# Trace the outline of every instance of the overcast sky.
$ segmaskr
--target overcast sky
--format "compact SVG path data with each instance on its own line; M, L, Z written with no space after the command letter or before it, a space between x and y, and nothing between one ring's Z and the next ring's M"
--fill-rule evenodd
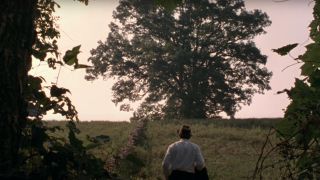
M276 48L292 43L297 43L301 44L291 54L294 58L305 51L304 46L309 42L308 33L308 26L312 18L312 12L313 4L308 0L289 0L285 2L276 2L276 0L246 0L246 7L248 10L253 9L260 9L268 14L273 24L266 29L267 33L256 38L255 41L257 46L264 54L268 56L267 68L274 73L270 83L272 90L266 92L262 95L255 95L250 106L244 106L236 115L237 118L251 118L282 117L284 110L289 103L289 100L285 94L276 95L276 92L293 86L294 79L300 75L299 65L292 66L283 71L283 69L295 62L289 56L281 57L270 50ZM58 0L61 7L55 14L61 18L58 22L61 38L59 41L59 48L62 53L75 46L81 44L81 53L79 57L81 64L88 64L87 60L90 55L89 51L97 46L97 41L102 40L104 42L109 32L108 25L112 19L112 12L118 4L118 0L91 0L88 6L69 0ZM93 82L89 82L84 79L85 74L85 70L80 70L72 71L66 67L62 67L58 80L58 85L70 89L71 93L71 98L79 113L80 120L110 120L114 121L128 120L133 112L121 112L111 101L112 94L111 89L113 82L112 80L97 80ZM48 70L43 63L34 62L31 73L37 75L45 77L48 84L57 81L58 71ZM49 113L44 119L64 119L61 117Z

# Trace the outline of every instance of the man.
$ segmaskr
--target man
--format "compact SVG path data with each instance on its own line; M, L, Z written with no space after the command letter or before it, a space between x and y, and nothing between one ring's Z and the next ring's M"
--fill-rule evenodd
M192 180L196 179L195 174L196 171L206 170L205 167L204 159L201 153L199 146L189 141L191 137L191 130L189 126L183 125L178 132L180 139L179 141L175 142L168 147L166 154L162 163L163 172L167 180Z

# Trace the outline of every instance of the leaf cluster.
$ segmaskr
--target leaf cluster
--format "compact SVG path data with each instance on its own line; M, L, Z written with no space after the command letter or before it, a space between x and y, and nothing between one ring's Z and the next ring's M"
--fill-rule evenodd
M28 106L28 118L25 126L22 130L22 134L20 134L21 142L18 147L19 151L16 164L18 168L12 169L10 173L0 175L1 178L36 179L106 179L110 177L104 167L104 162L87 152L88 147L84 146L82 141L79 140L76 135L80 132L76 127L75 123L78 119L75 107L68 96L69 90L54 84L44 87L45 79L39 75L39 77L28 75L27 80L27 86L24 90L23 94ZM63 66L67 65L72 66L76 69L90 67L86 65L79 64L77 56L80 52L80 45L75 47L71 50L67 51L63 58L63 61L60 60L60 53L58 50L57 41L60 36L59 30L57 28L56 22L58 18L53 15L55 8L60 7L54 0L39 0L36 6L34 17L34 29L36 36L32 49L32 55L34 59L47 62L49 67L55 69L57 65ZM68 139L54 136L54 132L61 130L59 127L48 128L42 122L42 117L49 111L63 116L70 121L67 123L68 135ZM89 0L78 0L87 4Z
M42 179L74 179L78 178L87 179L106 179L110 177L107 171L103 167L105 162L103 162L87 152L87 148L83 144L76 136L79 132L74 121L70 121L67 123L68 135L68 139L54 136L55 132L63 130L59 127L47 127L39 120L34 120L32 121L28 121L27 127L23 130L22 143L18 161L20 168L13 170L14 177L19 178Z
M61 54L58 49L57 41L60 37L60 33L57 26L56 22L59 18L53 15L56 9L61 7L53 0L39 0L36 7L34 20L36 37L32 50L32 55L34 59L47 62L49 68L56 69L57 65L63 66L67 65L72 66L76 69L89 67L89 66L77 63L79 61L77 57L80 52L80 45L75 47L71 50L68 50L64 56L62 62L60 59ZM30 117L40 119L49 111L51 110L55 113L60 114L68 119L73 119L77 120L77 111L66 94L69 90L58 86L54 84L50 86L42 86L41 83L45 82L45 79L41 77L36 77L29 75L28 78L28 86L25 93L26 99L28 102L28 109ZM49 91L49 96L47 92Z
M283 178L296 179L320 179L320 145L319 141L320 137L320 45L320 33L319 29L320 25L320 1L315 1L313 12L314 19L310 24L310 38L314 41L306 46L306 50L304 54L295 59L302 63L301 70L301 74L305 79L296 79L294 87L288 90L282 91L287 93L291 101L286 110L284 120L277 125L276 129L280 141L277 146L277 150L283 159L280 168L284 169ZM281 55L286 55L298 44L291 44L275 50L273 50Z

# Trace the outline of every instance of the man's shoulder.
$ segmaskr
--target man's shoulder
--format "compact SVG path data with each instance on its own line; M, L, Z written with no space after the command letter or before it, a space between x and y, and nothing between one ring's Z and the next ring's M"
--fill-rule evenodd
M173 148L179 146L184 142L180 140L179 140L177 141L176 141L170 144L169 147L169 148Z
M172 143L168 146L171 147L175 146L181 143L180 141L176 141Z
M199 145L195 143L191 142L189 142L193 145L192 146L198 149L200 149Z
M198 148L200 147L197 145L198 144L192 142L188 140L178 140L180 141L173 142L173 143L169 145L169 147L178 146L186 143L190 145L191 146Z

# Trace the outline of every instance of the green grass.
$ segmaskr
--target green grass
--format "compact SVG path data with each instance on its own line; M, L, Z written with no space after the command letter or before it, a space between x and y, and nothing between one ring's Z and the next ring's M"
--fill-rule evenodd
M156 179L164 179L162 174L161 163L168 145L178 140L177 133L177 129L183 124L187 124L191 126L193 135L191 141L198 144L203 152L210 179L221 179L225 180L240 179L246 179L252 175L263 143L270 127L274 125L280 119L247 119L245 120L190 120L180 121L176 120L166 121L157 121L149 122L147 128L147 149L139 149L143 155L142 159L147 161L143 171L146 177L151 180ZM111 136L111 142L93 151L92 152L103 159L107 159L113 153L117 151L120 147L125 145L128 137L134 127L134 123L120 122L81 122L78 126L81 131L80 139L85 140L86 135L94 136L102 134ZM279 173L277 169L272 169L264 173L264 179L277 179ZM272 162L278 158L274 154L267 162ZM61 122L49 122L50 125L57 125L62 126Z
M192 121L176 121L154 122L149 123L148 130L148 139L151 150L152 162L150 165L150 174L154 177L150 179L162 179L161 170L161 163L167 147L171 143L178 140L176 130L183 124L188 124L191 126L193 134L191 141L198 144L200 146L204 156L210 179L246 179L251 176L254 170L256 162L260 153L261 147L268 132L268 127L272 126L276 121L266 123L261 121L261 126L259 126L259 122L252 123L253 120L245 121L226 121L194 120ZM270 179L276 177L276 173L280 173L275 171L271 172L271 171L265 173L265 178ZM268 161L272 161L272 159L277 157L273 157Z
M101 159L106 160L117 153L120 148L127 143L127 139L130 133L134 129L134 124L127 122L121 122L99 121L81 121L83 122L76 123L77 127L80 131L78 138L84 142L84 145L88 145L90 143L87 139L88 135L92 137L99 135L106 135L110 136L111 141L94 149L89 151L94 154ZM44 121L49 126L59 126L65 129L66 121ZM54 134L54 136L67 138L67 131L63 131L59 131Z

